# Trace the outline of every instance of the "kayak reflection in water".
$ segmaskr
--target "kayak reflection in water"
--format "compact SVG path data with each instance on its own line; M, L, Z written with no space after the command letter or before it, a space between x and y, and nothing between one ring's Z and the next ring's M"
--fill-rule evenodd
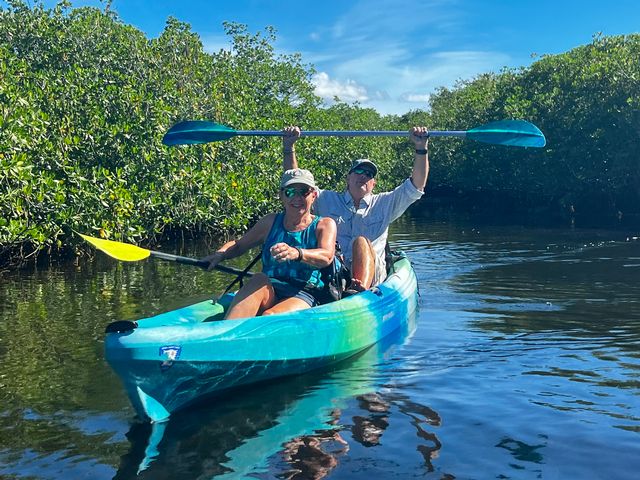
M235 319L306 309L318 305L325 287L320 270L332 264L335 255L336 225L333 219L311 214L311 208L318 194L313 175L307 170L295 168L284 172L281 179L279 196L284 208L284 212L269 214L263 217L240 239L228 242L203 260L210 263L209 271L221 261L239 256L255 246L262 245L262 272L253 276L236 294L224 318Z

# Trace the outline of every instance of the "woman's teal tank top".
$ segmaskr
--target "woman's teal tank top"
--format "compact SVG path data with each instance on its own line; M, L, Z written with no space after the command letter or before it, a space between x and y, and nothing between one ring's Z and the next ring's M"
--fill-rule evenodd
M312 249L319 248L316 235L317 225L321 217L316 215L308 227L303 230L295 232L287 231L284 226L284 213L278 213L275 218L273 224L262 249L262 257L263 273L270 277L286 282L311 288L324 288L321 278L321 273L318 268L302 262L278 262L270 255L270 248L277 243L284 242L291 246L306 249Z

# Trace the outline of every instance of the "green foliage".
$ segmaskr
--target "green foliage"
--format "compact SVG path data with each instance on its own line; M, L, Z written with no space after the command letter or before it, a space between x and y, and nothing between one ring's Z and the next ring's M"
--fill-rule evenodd
M452 90L442 89L432 99L433 127L467 128L493 120L511 118L525 119L537 124L546 135L548 144L545 149L526 151L459 142L439 143L434 146L432 157L447 168L435 170L432 179L436 184L467 192L480 190L507 195L533 205L547 205L553 208L616 213L639 213L640 193L640 35L608 37L596 36L591 44L580 47L563 54L543 57L527 68L482 75L471 81L461 83Z
M294 121L319 104L309 80L310 70L300 63L300 56L275 56L273 50L274 31L267 29L267 36L249 35L242 25L224 25L231 41L230 49L212 55L205 52L198 36L185 24L170 18L158 39L148 40L141 31L122 23L114 13L91 8L72 9L64 2L49 11L38 3L31 9L24 1L12 0L7 9L0 9L0 227L0 253L27 246L29 252L66 243L74 230L130 241L152 238L168 230L184 229L219 232L238 230L273 204L274 180L280 153L279 145L266 145L257 138L231 144L169 149L160 144L163 133L176 121L189 118L217 119L244 128L282 128L284 118Z
M409 176L413 162L413 150L405 148L401 157L401 167L399 171L393 170L397 163L397 145L407 145L407 140L399 140L391 137L374 139L363 137L338 137L334 138L322 137L310 137L297 144L297 154L301 164L311 169L318 179L320 187L338 189L344 188L346 174L352 161L357 158L372 158L383 172L390 174L378 177L380 189L394 188L400 178ZM394 130L398 125L392 117L381 117L375 110L354 105L338 103L330 107L309 112L302 126L303 130ZM401 126L403 130L409 127Z
M73 243L73 230L125 241L153 241L170 231L210 232L220 235L243 230L259 216L277 206L275 192L281 164L281 141L256 137L237 137L230 141L199 146L167 148L160 143L164 132L178 120L209 119L241 130L271 130L294 124L306 129L403 130L421 123L433 129L466 130L493 120L522 117L539 125L549 140L545 150L510 149L451 139L432 141L430 189L444 188L465 192L488 192L558 208L594 205L613 211L637 211L640 198L640 35L594 38L593 43L558 56L544 56L528 68L484 75L438 91L431 99L431 112L415 111L402 116L382 116L372 109L341 103L323 109L311 83L314 68L303 63L300 55L277 55L274 50L275 33L272 27L253 35L242 24L224 23L230 47L214 53L205 52L200 38L184 23L170 17L160 37L151 40L134 27L125 24L110 9L72 8L66 0L49 10L38 1L32 7L25 0L11 0L0 11L0 263L16 252L21 257ZM407 139L309 138L298 144L300 164L313 170L321 186L340 189L348 162L359 157L374 158L383 171L378 188L390 189L410 173L413 155Z

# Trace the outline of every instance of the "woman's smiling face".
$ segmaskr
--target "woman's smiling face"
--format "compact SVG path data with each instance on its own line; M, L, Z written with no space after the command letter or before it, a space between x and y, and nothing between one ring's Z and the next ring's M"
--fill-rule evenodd
M317 190L304 184L292 184L280 190L280 198L286 208L289 207L295 210L306 211L310 209L317 196Z

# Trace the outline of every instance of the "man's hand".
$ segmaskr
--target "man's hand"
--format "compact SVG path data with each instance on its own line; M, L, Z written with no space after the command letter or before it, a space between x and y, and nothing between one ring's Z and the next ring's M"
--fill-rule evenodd
M428 129L425 127L416 126L409 131L411 140L414 144L416 149L427 149L428 145Z
M295 142L300 138L301 132L300 128L296 126L288 126L283 129L283 149L285 153L292 151L294 147Z

